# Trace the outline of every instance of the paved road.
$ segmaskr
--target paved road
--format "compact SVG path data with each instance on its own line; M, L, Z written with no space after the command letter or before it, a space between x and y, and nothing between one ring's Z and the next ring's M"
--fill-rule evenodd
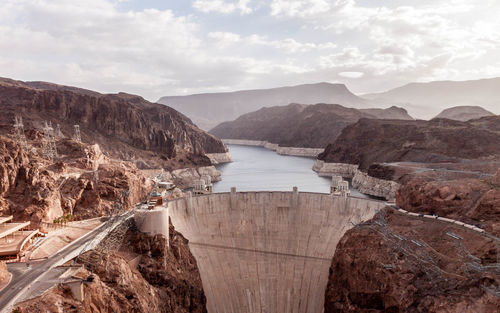
M96 236L105 231L117 223L118 219L124 220L132 215L132 210L120 216L117 220L109 221L102 226L88 233L76 241L72 243L51 257L37 264L32 264L30 269L23 272L21 271L15 271L15 275L9 285L0 292L0 312L8 312L9 306L13 305L15 301L20 295L20 293L24 293L27 287L50 269L55 266L68 255L74 252L81 247L84 246L96 238Z

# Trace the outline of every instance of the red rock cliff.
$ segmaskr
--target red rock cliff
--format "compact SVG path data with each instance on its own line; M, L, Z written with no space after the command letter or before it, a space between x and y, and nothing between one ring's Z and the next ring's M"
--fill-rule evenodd
M70 312L79 313L102 312L126 313L130 312L145 313L206 313L206 301L196 261L189 250L186 239L171 226L170 233L170 249L166 249L164 236L151 236L132 230L128 232L123 245L119 252L115 252L103 255L101 265L95 269L92 262L91 254L97 252L91 251L81 257L80 262L87 268L80 275L85 278L92 273L94 278L93 282L84 284L85 300L81 301L74 299L68 289L63 286L55 286L43 295L16 305L18 312L26 313L45 312ZM141 259L136 268L130 260L135 258Z
M46 83L34 83L15 81L7 79L0 79L0 104L2 111L0 118L0 132L11 132L15 114L24 117L25 129L41 128L43 120L51 121L53 125L60 124L63 135L71 137L73 133L73 125L80 124L82 140L88 143L98 143L104 151L115 157L127 160L133 160L139 166L148 168L189 166L196 165L209 165L211 161L203 155L207 153L219 153L227 151L220 140L199 129L186 117L173 109L163 105L149 102L138 96L121 93L104 95L91 91Z
M395 213L382 212L373 220L353 228L346 233L337 246L330 270L330 275L325 298L325 313L364 312L496 312L500 306L500 299L493 294L500 290L500 277L496 269L496 245L490 239L457 227L434 220L413 218ZM450 232L462 237L461 241L447 235Z

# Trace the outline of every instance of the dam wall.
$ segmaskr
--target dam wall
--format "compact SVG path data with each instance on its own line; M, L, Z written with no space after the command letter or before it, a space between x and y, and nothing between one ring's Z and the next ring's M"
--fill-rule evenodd
M400 186L398 183L390 180L386 180L370 176L366 173L358 169L358 165L342 163L327 163L321 160L317 160L313 166L313 170L317 172L319 176L341 176L345 178L352 178L352 186L362 193L377 197L384 198L388 200L395 200L396 193Z
M300 312L322 313L330 265L338 242L345 232L356 224L371 219L378 210L385 206L383 202L351 197L346 198L334 197L328 194L289 192L232 192L182 198L168 202L171 220L177 231L181 232L189 241L190 249L197 261L207 299L207 308L209 313Z
M321 148L290 147L282 147L277 144L272 143L265 141L246 140L236 139L223 139L222 141L227 144L241 145L254 146L259 146L264 147L270 150L272 150L281 155L299 156L306 157L315 157L319 154L325 150Z

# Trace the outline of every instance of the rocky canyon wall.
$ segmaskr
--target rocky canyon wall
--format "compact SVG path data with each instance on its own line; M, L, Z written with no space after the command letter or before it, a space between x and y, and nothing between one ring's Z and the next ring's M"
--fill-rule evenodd
M494 294L499 291L500 277L497 269L496 244L486 237L476 232L471 232L459 225L453 225L432 219L413 217L384 209L372 220L350 229L339 242L330 269L330 274L325 296L324 313L393 312L440 312L444 313L467 312L496 312L500 306L500 298Z
M91 250L79 258L78 263L84 267L77 275L83 280L93 274L93 281L84 283L83 288L84 300L79 302L72 296L67 286L60 284L55 286L47 291L42 295L15 305L16 312L25 313L55 313L64 312L85 313L89 312L140 313L206 313L206 301L196 260L190 252L187 240L170 225L170 245L167 249L166 238L160 235L152 236L141 233L132 228L127 233L123 244L120 250L101 255L101 266L94 268L92 260L98 252Z
M15 114L23 117L26 130L31 129L41 129L45 121L52 122L54 129L58 123L63 136L73 137L75 123L80 126L82 140L87 143L98 143L105 153L113 157L134 162L139 168L166 168L170 170L183 167L202 166L210 165L210 159L204 155L210 153L224 153L228 151L219 139L199 129L186 117L173 109L163 105L149 102L139 96L122 93L106 95L87 90L41 82L37 83L23 82L0 78L0 104L2 111L0 118L0 133L12 132Z
M57 142L60 157L57 162L43 158L30 150L26 151L13 141L0 135L0 156L2 160L0 164L0 214L7 215L13 215L15 220L29 220L35 224L42 221L47 222L52 222L61 216L71 214L72 218L81 219L112 214L114 212L131 208L133 204L140 201L146 196L152 185L132 163L109 159L102 154L98 145L88 145L69 140L61 140Z

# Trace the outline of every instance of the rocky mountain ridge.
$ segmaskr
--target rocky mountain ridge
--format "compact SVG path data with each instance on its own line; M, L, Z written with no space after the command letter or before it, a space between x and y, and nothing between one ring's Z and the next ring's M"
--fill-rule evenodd
M225 153L227 150L221 141L199 129L186 117L173 109L159 104L149 102L138 96L123 93L103 95L95 92L74 87L63 86L42 82L24 82L7 79L0 79L0 104L3 113L0 117L0 133L11 133L15 115L23 117L25 129L41 129L45 121L52 122L54 129L59 123L62 134L70 138L74 133L74 125L80 125L82 141L89 143L98 143L103 151L111 157L131 161L141 168L161 168L174 169L184 167L210 165L210 159L204 155L210 153Z
M500 139L500 117L495 116L464 122L442 119L436 119L429 121L408 121L361 119L356 123L346 127L335 141L327 146L324 152L317 158L329 163L346 163L360 165L361 169L366 170L374 163L386 163L403 161L426 162L456 162L466 159L495 159L500 157L500 148L497 143Z
M355 95L346 88L344 84L317 83L286 87L252 90L245 90L232 92L197 94L185 96L172 96L160 98L157 102L167 105L179 111L193 119L194 122L203 129L208 130L223 122L232 120L244 114L258 110L264 107L283 106L292 103L312 104L319 103L339 103L346 106L361 108L366 108L370 107L365 100Z
M350 108L337 104L328 104L322 103L311 105L293 103L285 106L266 107L254 112L245 114L233 121L221 123L210 131L215 136L225 139L238 139L266 141L286 147L324 148L329 143L333 142L344 128L362 118L397 118L411 120L411 118L404 109L393 107L386 109L359 109Z
M464 121L472 120L473 119L477 119L488 116L494 116L495 114L479 106L458 106L443 110L440 114L439 114L434 118L445 118L453 120Z

